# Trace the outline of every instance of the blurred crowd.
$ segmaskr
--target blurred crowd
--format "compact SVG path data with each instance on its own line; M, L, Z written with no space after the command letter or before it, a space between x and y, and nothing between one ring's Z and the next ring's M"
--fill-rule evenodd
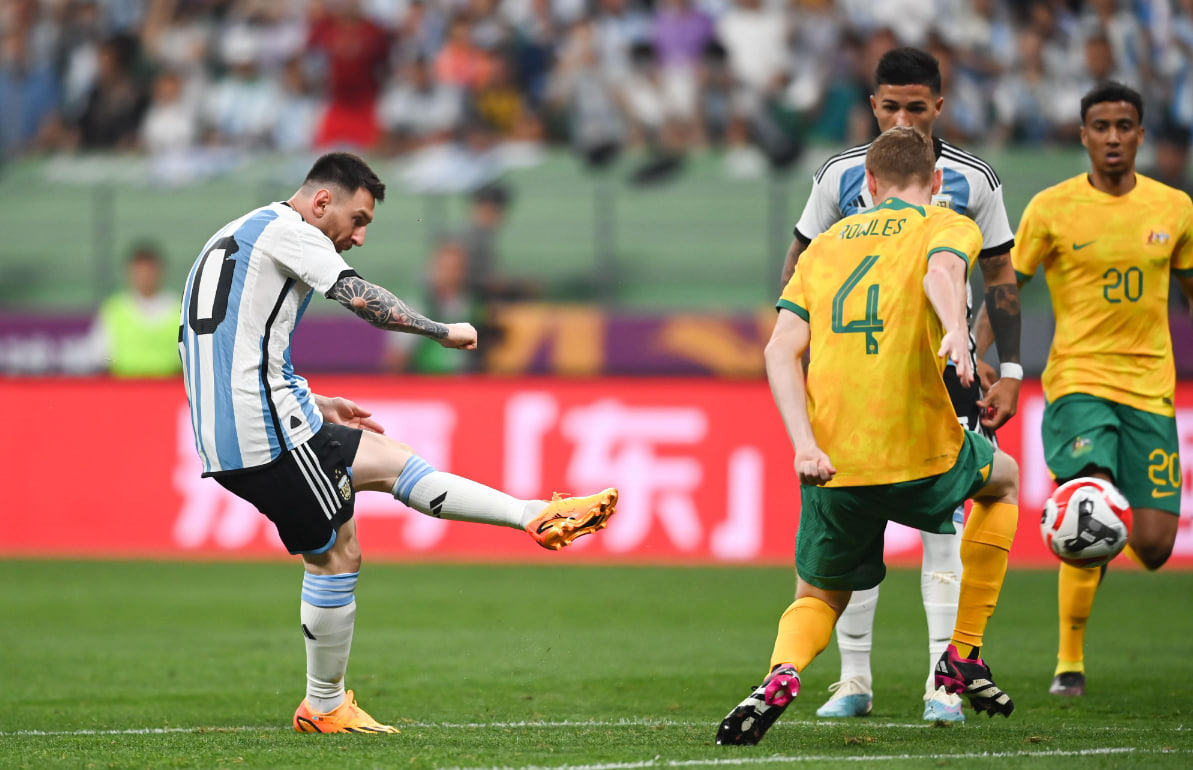
M317 150L336 146L385 156L445 151L479 154L497 146L569 145L596 167L628 148L644 148L653 160L641 173L664 174L689 148L725 148L727 163L744 175L791 161L806 141L844 144L868 140L874 127L867 102L875 59L896 44L929 49L942 62L947 106L936 131L964 145L1069 141L1076 135L1079 96L1100 79L1115 78L1145 91L1151 126L1186 138L1193 121L1193 0L450 0L0 0L0 148L5 159L29 153L127 151L209 165L221 152Z

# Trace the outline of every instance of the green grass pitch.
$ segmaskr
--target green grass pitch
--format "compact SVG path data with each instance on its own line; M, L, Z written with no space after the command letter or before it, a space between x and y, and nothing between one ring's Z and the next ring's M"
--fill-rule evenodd
M893 571L883 588L877 627L875 712L870 718L828 723L813 715L838 671L832 648L806 671L802 695L758 747L721 747L712 743L717 723L764 673L778 616L790 600L793 578L786 569L567 566L565 553L540 566L366 565L357 593L359 612L348 681L366 710L402 728L397 736L297 735L287 725L303 691L303 647L297 619L300 567L292 563L0 562L0 768L117 767L566 768L570 770L729 767L1193 767L1193 614L1189 610L1193 574L1113 570L1098 597L1087 643L1088 695L1076 701L1046 695L1055 653L1055 572L1020 571L1010 574L984 649L998 681L1016 700L1011 719L971 716L963 727L932 727L920 722L920 693L927 666L918 572Z

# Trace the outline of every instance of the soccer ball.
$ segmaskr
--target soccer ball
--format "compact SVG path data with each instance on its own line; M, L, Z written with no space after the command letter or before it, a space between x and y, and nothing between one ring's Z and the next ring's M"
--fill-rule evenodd
M1059 486L1046 501L1041 520L1041 531L1045 543L1055 555L1067 564L1080 567L1094 567L1106 564L1121 552L1127 543L1132 521L1132 512L1128 502L1114 485L1098 478L1084 477L1071 480Z

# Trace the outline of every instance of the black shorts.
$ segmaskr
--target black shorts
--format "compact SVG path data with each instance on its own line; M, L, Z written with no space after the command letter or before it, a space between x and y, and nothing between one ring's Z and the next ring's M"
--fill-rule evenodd
M961 384L954 366L950 365L945 367L943 379L956 414L962 427L984 436L994 442L994 432L980 423L981 409L976 403L981 397L980 385L976 373L972 384L968 388Z
M311 439L267 466L214 476L219 483L234 494L251 503L274 523L283 543L292 554L316 554L325 552L334 544L338 528L353 517L355 499L350 472L361 438L361 430L327 422Z

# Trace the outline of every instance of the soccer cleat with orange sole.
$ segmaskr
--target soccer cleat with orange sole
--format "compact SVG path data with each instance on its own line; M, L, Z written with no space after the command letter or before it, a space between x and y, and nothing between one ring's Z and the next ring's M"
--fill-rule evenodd
M593 533L605 527L614 513L618 497L618 489L610 488L588 497L567 497L556 493L541 514L527 525L526 530L539 545L550 550L558 550L568 545L576 538Z
M352 733L367 734L400 733L395 727L379 723L356 704L353 691L348 689L343 703L331 712L325 713L318 713L311 710L306 699L301 702L293 717L293 725L296 731L306 733Z

